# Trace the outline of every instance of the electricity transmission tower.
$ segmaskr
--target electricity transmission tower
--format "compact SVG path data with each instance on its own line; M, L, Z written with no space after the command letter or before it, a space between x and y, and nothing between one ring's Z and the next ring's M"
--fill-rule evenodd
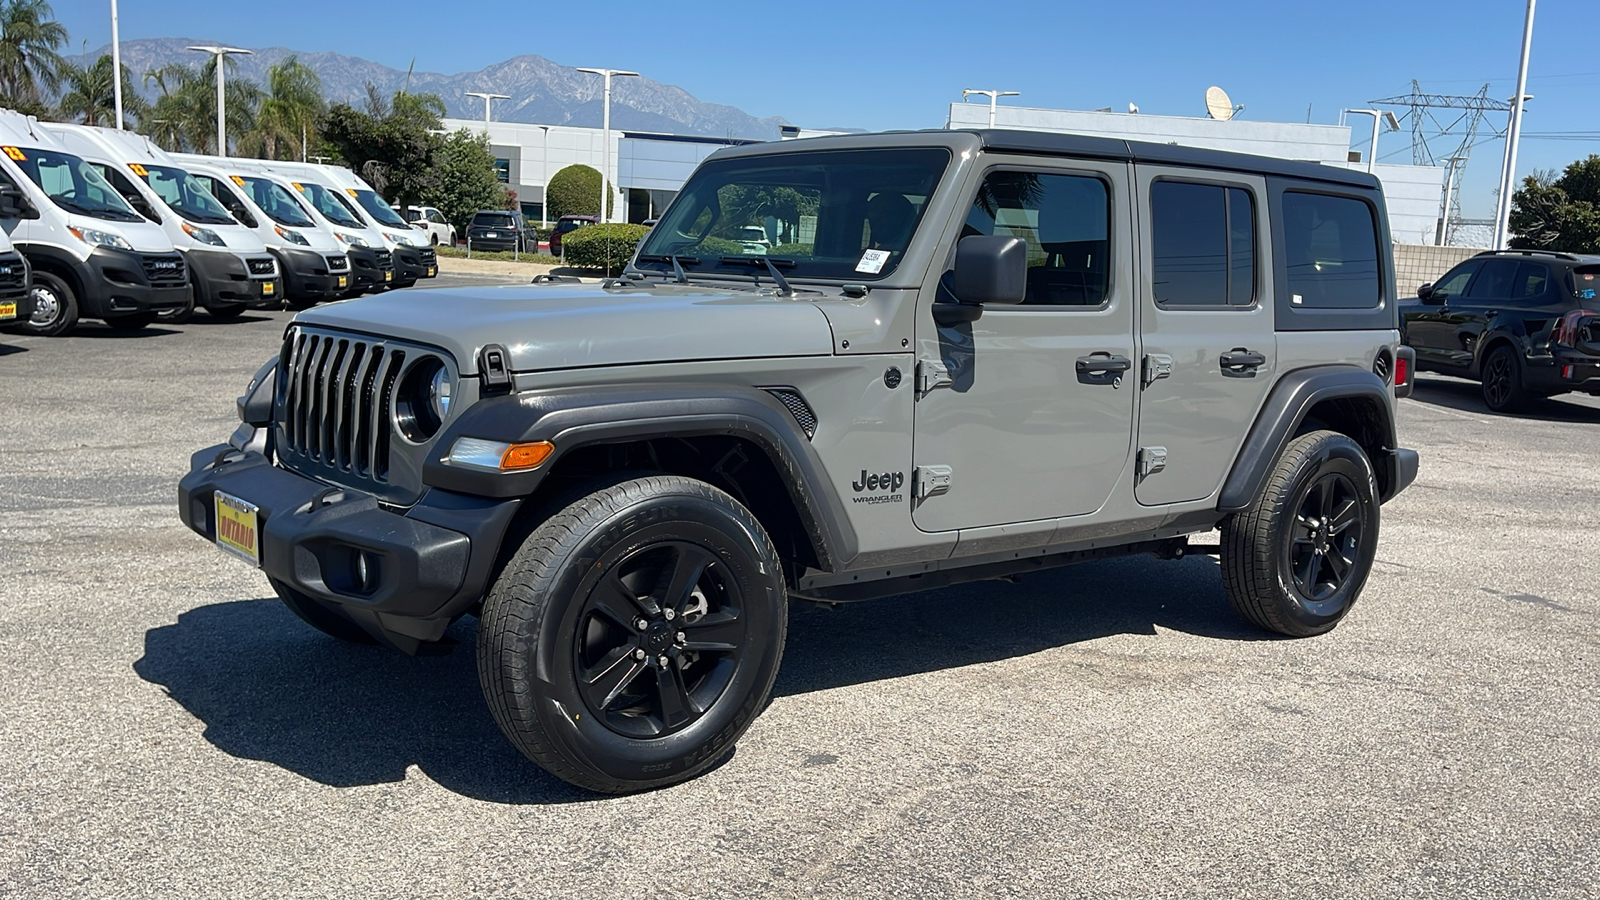
M1481 137L1486 112L1504 112L1509 116L1512 103L1488 97L1489 84L1485 84L1475 95L1448 95L1423 93L1417 80L1413 80L1410 94L1369 101L1373 105L1401 107L1407 110L1400 118L1409 123L1412 136L1413 164L1431 166L1447 165L1453 162L1441 200L1441 243L1448 238L1448 223L1461 220L1459 185L1473 147ZM1439 142L1455 143L1448 152L1436 153L1432 145ZM1487 130L1490 137L1501 137L1505 132L1490 123ZM1453 117L1448 113L1436 115L1435 110L1457 111Z

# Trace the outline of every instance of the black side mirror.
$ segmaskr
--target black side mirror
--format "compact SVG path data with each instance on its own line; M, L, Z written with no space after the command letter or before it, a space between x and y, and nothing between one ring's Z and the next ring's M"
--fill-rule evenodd
M1446 298L1442 293L1436 293L1431 283L1420 285L1417 291L1417 297L1424 305L1443 305Z
M38 218L38 212L21 191L12 186L7 185L0 188L0 219L33 219Z
M1019 304L1025 299L1027 286L1027 245L1022 239L1012 236L991 236L973 235L961 239L958 243L951 290L961 304Z

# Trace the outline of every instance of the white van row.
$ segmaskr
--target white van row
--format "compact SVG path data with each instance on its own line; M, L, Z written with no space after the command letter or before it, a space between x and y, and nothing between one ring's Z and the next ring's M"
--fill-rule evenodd
M97 318L118 329L139 329L161 318L182 321L198 306L217 318L233 318L250 308L295 306L409 285L437 274L437 262L426 236L411 228L360 177L342 167L166 153L142 135L106 128L45 122L0 109L0 324L44 335L64 334L81 318ZM7 301L9 267L19 270L24 301Z

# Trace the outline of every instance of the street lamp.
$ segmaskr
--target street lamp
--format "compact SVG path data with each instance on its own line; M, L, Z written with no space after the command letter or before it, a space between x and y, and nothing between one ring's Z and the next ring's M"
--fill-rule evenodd
M472 96L482 98L484 102L484 133L488 134L491 118L491 101L497 99L511 99L508 95L480 92L464 92L468 96Z
M224 61L227 54L252 55L253 51L239 48L225 47L217 45L206 45L204 46L191 46L186 49L193 51L210 53L215 56L216 67L217 107L216 117L218 156L224 157L228 156L226 143L225 110Z
M609 128L612 77L638 77L639 73L612 69L578 67L578 71L601 75L604 77L604 87L602 140L603 144L601 205L599 216L601 222L610 221L607 212L610 188L608 183L610 160L610 141Z
M1369 174L1374 172L1380 122L1386 121L1391 132L1400 130L1398 119L1389 111L1380 111L1372 109L1346 109L1345 114L1356 114L1371 115L1373 119L1373 125L1369 149L1367 170Z
M1013 91L981 90L975 89L964 89L962 93L964 103L970 95L980 95L989 97L989 117L988 124L991 129L996 125L997 98L1004 96L1017 96L1021 92Z
M1516 92L1512 100L1507 137L1507 146L1496 215L1493 249L1505 249L1509 241L1509 219L1515 185L1515 171L1524 105L1529 98L1526 94L1526 85L1535 10L1535 0L1528 0Z
M124 129L124 116L120 58L120 47L118 25L118 11L117 0L110 0L111 18L112 66L113 70L116 129L120 131Z
M551 126L537 125L542 131L540 172L541 176L541 229L548 229L548 133Z

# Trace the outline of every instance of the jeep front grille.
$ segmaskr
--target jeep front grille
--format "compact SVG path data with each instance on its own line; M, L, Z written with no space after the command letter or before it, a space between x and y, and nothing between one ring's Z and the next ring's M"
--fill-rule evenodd
M816 432L818 421L814 412L799 392L791 387L770 387L764 389L785 406L800 426L808 439L812 439Z
M391 435L390 410L396 382L409 355L416 352L359 337L309 332L292 328L280 359L279 403L277 410L280 456L290 463L314 463L329 470L382 483L388 480Z
M188 275L185 261L182 256L175 253L167 255L141 255L141 263L143 272L150 284L155 287L167 287L188 284Z

